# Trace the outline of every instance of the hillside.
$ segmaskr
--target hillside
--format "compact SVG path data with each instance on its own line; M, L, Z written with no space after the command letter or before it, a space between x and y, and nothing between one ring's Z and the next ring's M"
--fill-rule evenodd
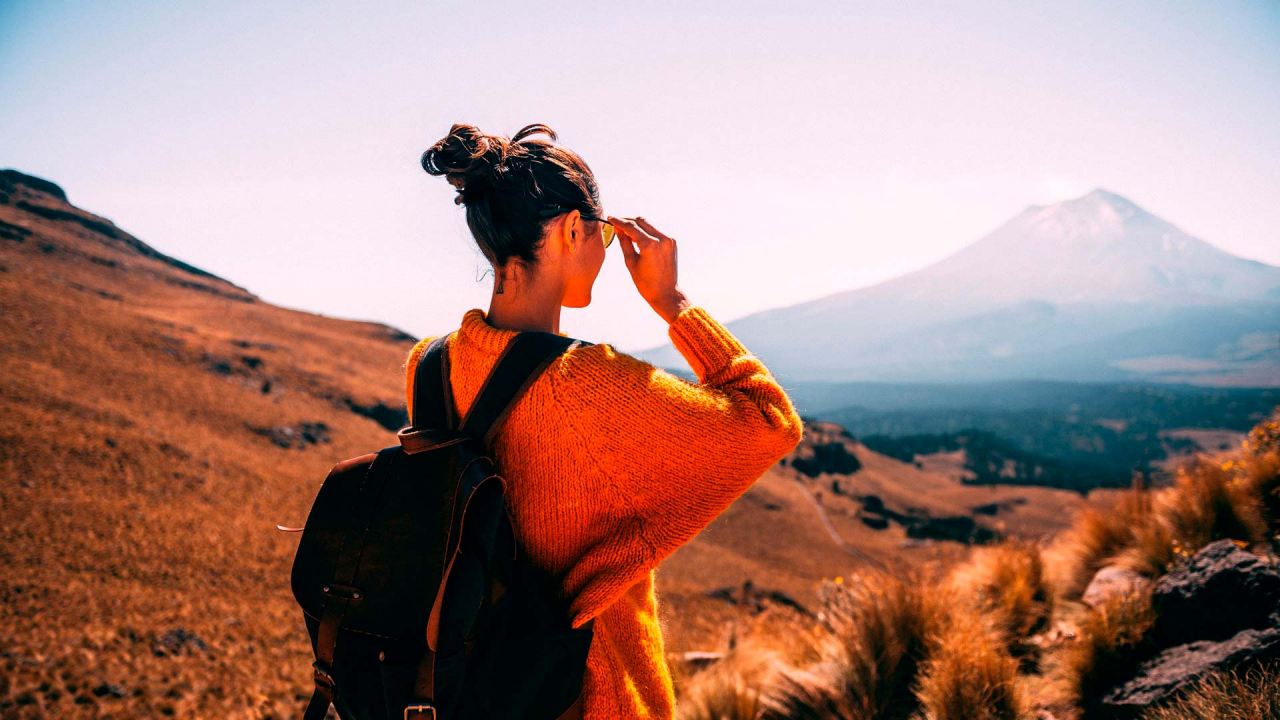
M298 536L277 532L274 524L301 525L318 486L333 462L394 443L393 431L404 422L401 363L414 338L383 324L344 320L272 306L243 288L159 252L100 216L75 208L57 185L9 170L0 174L0 315L6 343L0 362L5 413L0 418L0 504L7 520L0 528L0 639L0 716L284 717L298 714L309 694L311 649L287 580ZM661 569L659 583L672 667L682 673L684 651L721 648L728 625L773 627L815 606L814 583L846 571L851 561L887 564L926 562L962 551L960 543L907 535L931 532L930 518L969 517L941 525L1037 534L1050 531L1078 497L1040 488L971 488L870 451L831 427L815 422L805 444ZM823 473L802 456L836 441L859 460L858 472Z
M270 306L242 288L164 255L100 217L74 208L56 186L9 171L0 176L0 319L6 341L0 364L5 411L0 422L0 503L6 514L0 540L6 570L1 581L5 716L22 709L30 716L88 714L96 703L131 717L192 713L293 714L306 683L309 650L287 578L297 537L275 531L274 523L300 524L322 477L336 460L395 442L390 430L403 418L401 362L413 338L381 324L341 320Z
M1099 188L1079 198L1047 206L1031 206L974 243L924 268L878 284L739 318L726 325L787 381L963 382L1035 379L1083 381L1150 381L1212 385L1276 387L1280 376L1280 268L1233 256L1157 217L1118 194ZM682 363L668 344L636 354L658 365L678 367Z

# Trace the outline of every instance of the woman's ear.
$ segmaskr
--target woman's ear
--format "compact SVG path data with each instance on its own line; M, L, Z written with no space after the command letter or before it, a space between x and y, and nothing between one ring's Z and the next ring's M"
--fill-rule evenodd
M578 233L583 231L580 212L576 209L573 209L563 216L562 229L562 240L565 244L565 250L574 250L579 242Z

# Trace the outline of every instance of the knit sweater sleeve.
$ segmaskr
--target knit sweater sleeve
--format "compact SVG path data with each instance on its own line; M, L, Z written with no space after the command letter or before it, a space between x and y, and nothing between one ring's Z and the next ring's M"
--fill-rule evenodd
M669 337L688 362L699 380L696 384L602 343L570 350L554 367L553 388L576 447L577 467L591 468L596 500L583 527L584 555L565 584L581 592L575 603L577 626L604 607L713 521L775 463L799 444L804 426L789 397L764 364L700 305L682 309L667 329Z

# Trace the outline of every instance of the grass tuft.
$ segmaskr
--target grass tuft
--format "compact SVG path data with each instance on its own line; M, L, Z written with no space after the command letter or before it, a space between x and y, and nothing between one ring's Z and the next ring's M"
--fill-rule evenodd
M871 572L854 575L842 583L824 582L819 591L824 608L819 618L831 633L822 647L823 662L808 670L787 674L766 700L768 718L795 718L814 717L906 719L920 707L913 691L919 668L927 653L929 639L940 631L949 605L942 592L931 590L923 578L913 575L902 578Z
M936 644L922 668L916 693L926 718L930 720L1019 720L1029 715L1028 705L1018 682L1018 664L1006 647L1004 629L991 624L983 615L962 611L953 616L936 639Z
M1025 641L1032 635L1048 627L1053 607L1053 594L1039 549L1033 542L1010 540L997 545L975 549L968 562L958 565L949 578L955 596L967 602L971 609L988 617L998 634L998 639L1014 656L1020 656L1032 649Z
M1280 662L1256 665L1243 672L1218 672L1206 676L1174 703L1164 707L1148 709L1140 716L1141 720L1280 720Z

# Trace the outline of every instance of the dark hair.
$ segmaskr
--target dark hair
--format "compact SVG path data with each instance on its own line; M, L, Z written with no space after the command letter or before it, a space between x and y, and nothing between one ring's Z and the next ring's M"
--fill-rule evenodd
M548 218L544 212L556 205L590 214L601 214L598 190L593 173L578 154L553 142L557 134L545 124L530 124L518 131L513 138L482 133L475 125L454 124L447 135L423 152L421 165L430 175L443 176L457 189L456 203L465 205L467 224L485 256L497 267L504 266L509 258L517 257L531 266L536 263L536 256ZM551 140L529 137L544 132Z

